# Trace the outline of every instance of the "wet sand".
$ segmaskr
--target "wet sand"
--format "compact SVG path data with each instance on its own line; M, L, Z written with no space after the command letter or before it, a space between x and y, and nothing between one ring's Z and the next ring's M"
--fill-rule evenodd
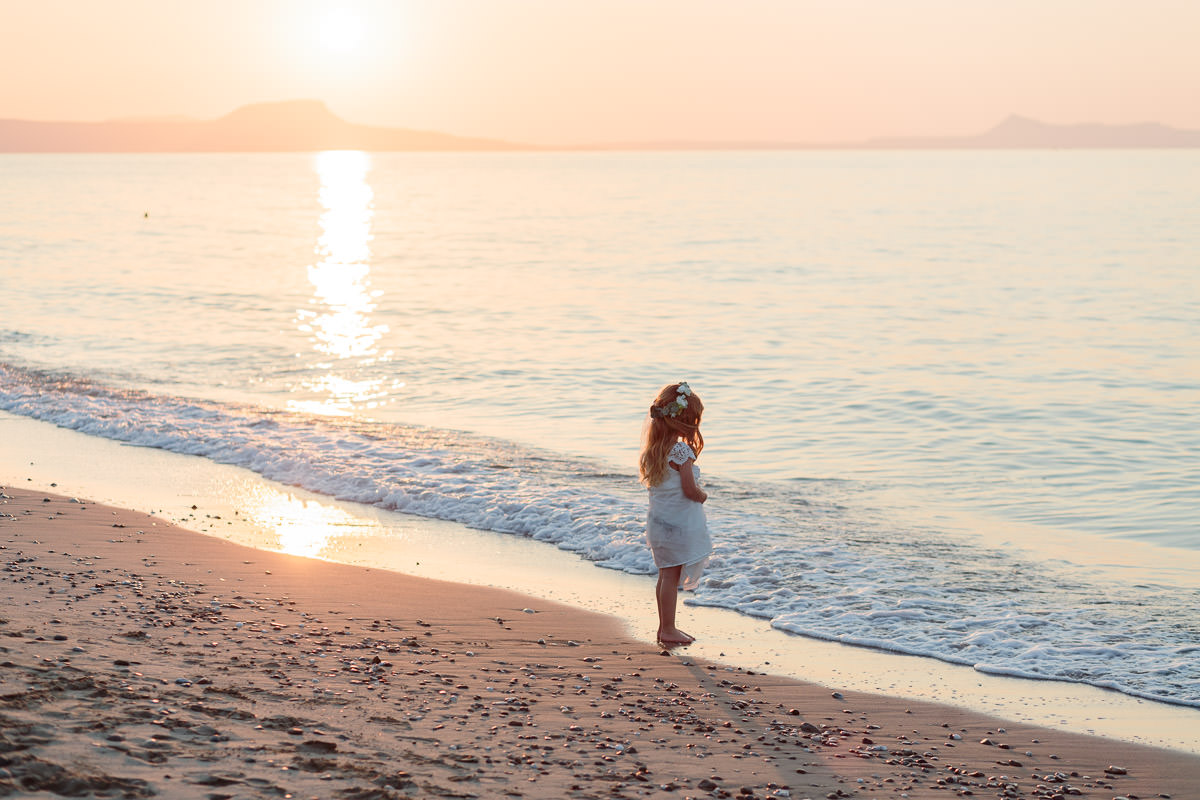
M949 706L832 690L690 656L686 648L666 652L634 640L611 618L501 590L450 583L249 549L143 514L9 486L0 500L0 795L143 797L401 798L841 797L1195 797L1200 781L1200 757L1007 722Z

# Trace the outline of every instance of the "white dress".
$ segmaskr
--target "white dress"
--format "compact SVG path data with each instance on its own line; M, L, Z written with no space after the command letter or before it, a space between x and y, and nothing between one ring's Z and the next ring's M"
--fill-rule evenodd
M691 447L681 441L675 444L668 456L668 464L661 484L649 488L649 503L647 519L647 538L656 566L662 568L683 565L679 586L684 589L694 589L698 584L704 568L712 551L703 504L689 499L683 494L680 473L669 464L682 465L696 457ZM699 486L700 469L693 463L691 468Z

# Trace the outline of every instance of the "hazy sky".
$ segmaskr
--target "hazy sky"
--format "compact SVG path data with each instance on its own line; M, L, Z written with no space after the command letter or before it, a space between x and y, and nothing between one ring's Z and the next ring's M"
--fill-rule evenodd
M0 118L83 120L180 115L213 119L249 102L318 97L348 121L549 144L678 139L822 142L896 135L967 134L987 129L1012 112L1054 123L1155 121L1200 130L1200 0L569 0L0 0Z

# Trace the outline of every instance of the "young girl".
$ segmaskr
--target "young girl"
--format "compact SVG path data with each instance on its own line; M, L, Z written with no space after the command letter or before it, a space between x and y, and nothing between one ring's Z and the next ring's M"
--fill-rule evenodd
M685 381L664 387L650 407L640 459L640 479L650 489L646 536L659 572L656 594L659 620L657 639L667 645L687 644L695 639L677 628L675 622L678 588L695 589L712 549L703 506L708 494L699 486L699 470L694 463L705 443L699 429L703 405Z

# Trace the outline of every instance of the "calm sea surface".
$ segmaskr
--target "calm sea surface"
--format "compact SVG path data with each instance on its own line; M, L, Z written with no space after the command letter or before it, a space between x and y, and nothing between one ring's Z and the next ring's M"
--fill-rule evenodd
M614 569L650 572L634 465L644 410L661 384L687 378L706 403L704 468L717 556L694 600L770 619L781 630L966 663L983 671L1085 682L1195 707L1200 700L1200 511L1200 151L447 154L111 155L0 156L0 408L109 438L204 456L341 498L542 540Z

